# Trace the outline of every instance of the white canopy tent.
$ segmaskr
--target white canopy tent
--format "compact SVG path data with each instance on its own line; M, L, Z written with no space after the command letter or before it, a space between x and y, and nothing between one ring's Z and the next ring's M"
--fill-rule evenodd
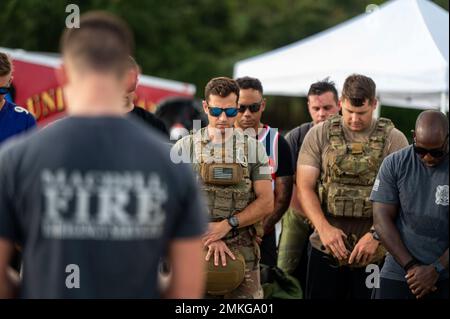
M260 78L266 95L306 96L311 83L329 77L335 82L338 88L342 88L345 78L352 73L360 73L372 77L377 85L377 93L381 104L412 108L437 108L444 112L448 111L449 65L449 13L428 0L396 0L387 2L371 13L363 14L323 32L292 44L258 56L237 62L234 69L234 77L249 76Z

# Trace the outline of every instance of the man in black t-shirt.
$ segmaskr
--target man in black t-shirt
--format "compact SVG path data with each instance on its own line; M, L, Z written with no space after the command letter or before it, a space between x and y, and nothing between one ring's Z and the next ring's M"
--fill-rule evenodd
M139 66L133 57L129 56L128 61L128 66L131 70L135 71L133 78L133 80L127 89L127 93L125 97L125 102L126 110L131 117L141 120L150 127L155 129L165 137L168 138L169 134L165 124L152 113L143 108L134 105L135 92L137 87L140 70Z
M130 117L135 118L141 121L150 127L157 130L157 132L163 135L163 137L168 138L169 134L163 122L159 119L151 112L150 112L145 109L135 105L132 105L132 110L128 113Z
M293 193L289 209L283 217L282 222L283 229L280 239L278 262L278 267L299 279L301 286L305 289L306 283L307 261L307 256L305 252L308 245L308 238L312 230L300 208L296 195L296 182L294 173L294 180ZM315 125L326 120L329 117L339 112L340 108L338 100L338 94L333 82L327 79L311 84L307 95L308 105L308 111L313 121L304 123L288 132L286 136L286 140L290 147L294 165L294 172L296 172L296 165L298 156L304 139L309 130Z
M279 134L277 129L272 128L265 124L261 123L261 117L266 105L265 99L263 97L263 88L259 79L248 77L244 77L236 80L240 88L239 105L239 112L235 125L252 135L256 136L261 143L265 146L268 157L272 175L272 182L274 193L274 212L263 222L264 234L261 244L261 263L270 266L275 266L277 261L277 239L275 227L285 212L289 205L292 189L293 171L291 155L289 147L283 136Z
M200 298L203 294L204 280L201 235L206 231L206 209L199 194L197 184L189 166L172 163L167 145L143 124L123 117L123 98L131 78L126 63L132 49L132 34L122 21L107 13L93 12L81 16L80 28L66 29L61 40L63 63L58 71L67 99L69 117L55 122L34 134L6 143L0 153L0 298L19 296L23 298L158 298L162 296L157 284L159 260L163 256L168 256L172 272L171 280L163 296L173 298ZM15 242L23 248L23 274L21 283L12 281L6 270Z

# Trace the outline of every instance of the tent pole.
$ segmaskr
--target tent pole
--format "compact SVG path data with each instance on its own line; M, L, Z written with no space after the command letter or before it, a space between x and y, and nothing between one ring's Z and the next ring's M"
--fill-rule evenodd
M445 114L448 110L447 109L447 93L445 92L441 92L441 96L440 111Z

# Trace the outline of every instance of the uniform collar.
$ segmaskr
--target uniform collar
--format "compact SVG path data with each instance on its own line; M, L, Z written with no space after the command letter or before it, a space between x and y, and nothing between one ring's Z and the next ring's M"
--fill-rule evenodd
M203 128L194 133L194 138L200 138L202 143L210 143L210 142L214 143L210 138L208 128L208 126ZM232 135L228 138L232 138L232 136L240 133L239 130L237 130L233 128L233 135Z

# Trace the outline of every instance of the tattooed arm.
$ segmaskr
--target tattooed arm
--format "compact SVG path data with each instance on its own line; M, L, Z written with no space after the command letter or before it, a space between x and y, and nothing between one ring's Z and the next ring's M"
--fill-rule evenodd
M272 231L275 225L282 217L285 212L289 206L292 194L293 182L293 176L283 176L275 178L274 201L274 210L269 216L265 218L264 223L264 234L268 233Z

